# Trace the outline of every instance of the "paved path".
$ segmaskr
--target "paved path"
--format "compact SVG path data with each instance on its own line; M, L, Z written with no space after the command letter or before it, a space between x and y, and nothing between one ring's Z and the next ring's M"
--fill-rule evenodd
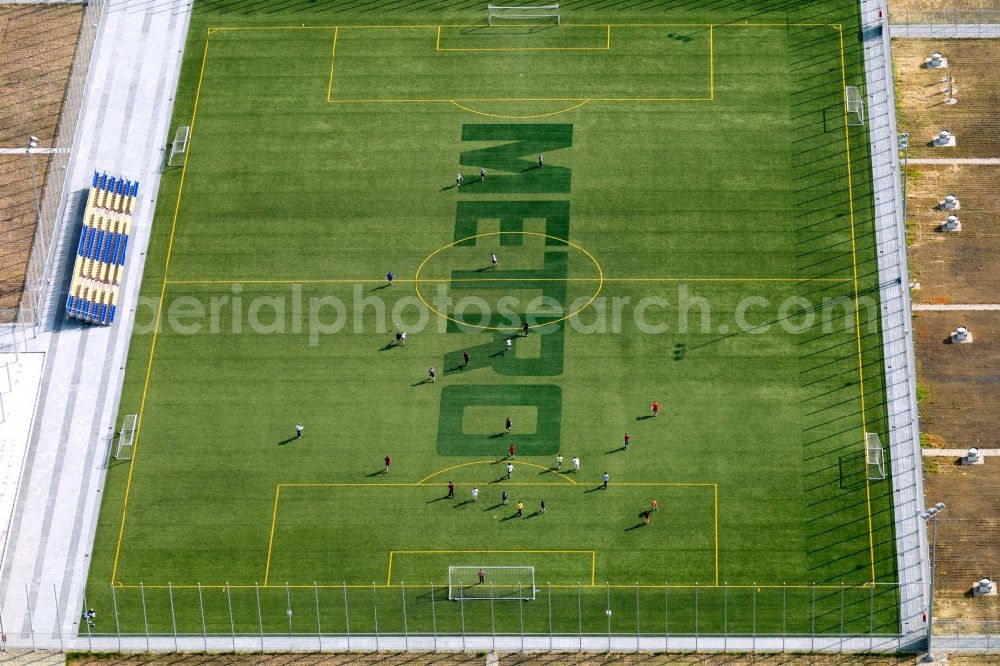
M892 38L984 38L991 39L1000 38L1000 24L897 24L890 24L890 30Z
M887 417L889 429L886 438L892 462L893 511L900 590L900 618L902 634L917 640L926 634L927 585L928 577L926 527L917 515L924 507L922 463L920 451L916 396L915 356L913 345L910 282L905 251L905 229L902 217L901 165L897 159L898 134L889 36L882 28L887 11L885 0L861 2L861 24L864 53L872 172L880 299Z
M11 647L59 647L77 632L108 454L145 255L182 51L189 21L191 0L160 0L156 2L107 1L98 32L77 133L67 171L63 219L57 222L52 285L48 297L49 320L43 322L44 333L30 342L32 351L45 353L36 414L27 443L23 475L0 569L0 619ZM65 319L61 313L73 257L72 243L80 221L82 201L96 168L140 180L139 196L129 244L128 266L120 296L118 321L111 327L90 327Z
M30 150L31 154L51 154L68 152L68 150L64 148L56 148L52 147L46 148L37 147ZM4 147L0 149L0 155L22 155L27 153L28 149L25 147Z
M915 164L932 165L1000 165L1000 158L909 158L907 162L911 165Z
M922 452L923 457L963 457L967 455L968 449L947 449L925 448ZM1000 449L984 449L980 448L979 453L983 456L996 456L1000 455Z
M1000 304L914 304L912 309L915 311L1000 311Z

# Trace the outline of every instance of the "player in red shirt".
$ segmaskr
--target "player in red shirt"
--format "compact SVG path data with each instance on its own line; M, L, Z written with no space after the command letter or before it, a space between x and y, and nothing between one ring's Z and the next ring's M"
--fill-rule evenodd
M508 457L512 459L516 459L516 447L512 442L508 448Z
M652 416L655 417L657 416L660 409L660 405L658 401L654 401L651 406L652 412Z
M388 473L392 462L392 460L391 456L387 455L384 459L385 468L383 472Z
M624 442L623 449L627 450L629 448L630 444L631 438L630 434L626 432L624 435Z

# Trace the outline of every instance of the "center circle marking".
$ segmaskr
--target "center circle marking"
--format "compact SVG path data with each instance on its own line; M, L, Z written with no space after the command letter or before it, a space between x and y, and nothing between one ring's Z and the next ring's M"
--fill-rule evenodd
M506 235L517 235L538 237L555 240L565 244L584 254L594 265L597 271L597 287L587 302L575 310L558 319L546 322L544 325L556 324L577 315L591 305L603 289L604 275L600 264L594 256L581 246L562 238L541 233L522 231L500 231L477 234L457 240L434 251L423 260L419 266L414 277L415 288L418 298L427 306L430 311L443 318L464 327L503 332L512 332L520 330L516 327L499 327L468 323L454 318L436 309L423 295L420 288L422 282L439 282L444 280L422 280L420 276L425 266L438 254L465 242L475 239Z

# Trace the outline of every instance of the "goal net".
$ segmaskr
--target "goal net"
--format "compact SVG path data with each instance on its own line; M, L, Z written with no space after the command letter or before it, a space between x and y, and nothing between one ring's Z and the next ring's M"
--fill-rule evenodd
M864 126L865 122L865 117L864 104L858 88L854 86L846 86L845 91L845 99L848 123L849 126Z
M504 6L488 4L488 25L505 25L507 20L522 21L527 20L539 23L545 23L554 21L556 25L560 25L560 19L559 4L525 6Z
M131 459L135 434L137 429L137 414L130 414L125 417L122 428L121 428L114 457L116 460L127 459Z
M179 126L177 130L171 146L169 157L167 161L167 166L171 166L176 155L183 155L186 153L189 141L190 131L190 126Z
M534 600L536 593L534 573L534 566L449 566L449 600L457 601L472 600Z
M884 451L881 442L877 433L866 433L866 446L865 455L867 480L882 480L886 479L884 461Z

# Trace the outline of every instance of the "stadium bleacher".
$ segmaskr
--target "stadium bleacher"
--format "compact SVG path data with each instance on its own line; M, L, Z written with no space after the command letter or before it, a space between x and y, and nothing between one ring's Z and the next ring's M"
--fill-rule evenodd
M113 323L117 306L119 285L123 275L128 241L139 183L95 171L83 217L82 226L66 307L67 316L91 323L106 325Z

